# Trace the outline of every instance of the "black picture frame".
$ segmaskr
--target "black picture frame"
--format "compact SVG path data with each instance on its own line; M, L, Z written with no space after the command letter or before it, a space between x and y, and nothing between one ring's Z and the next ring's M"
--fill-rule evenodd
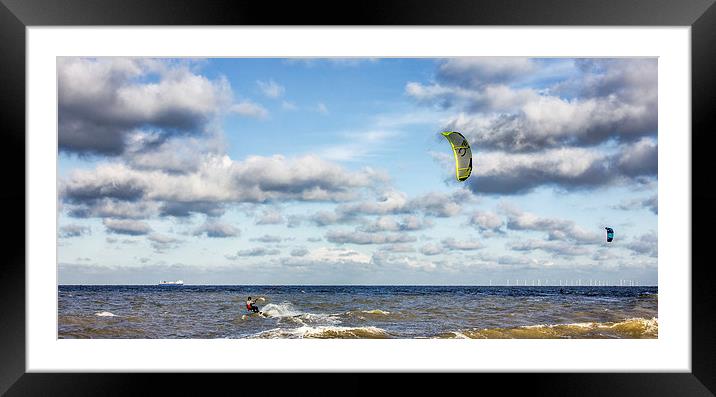
M349 3L332 1L291 2L168 0L143 1L139 0L0 0L0 108L5 149L0 157L5 185L0 191L0 199L5 209L4 260L0 265L0 392L9 395L118 395L149 394L148 383L165 392L186 392L186 382L201 382L205 395L226 385L236 389L236 378L201 375L191 380L175 381L162 374L158 380L146 374L80 374L26 373L25 342L25 212L25 174L18 171L18 164L25 163L25 112L26 26L167 25L448 25L687 26L691 28L692 130L690 135L692 148L692 212L699 215L692 218L692 263L663 264L659 266L691 266L692 284L692 371L688 373L580 373L472 374L468 382L479 382L480 390L498 389L513 392L521 388L533 394L590 396L594 395L685 396L713 395L716 388L716 340L713 267L706 247L713 235L716 195L708 182L714 169L709 154L713 141L716 106L716 7L713 0L503 0L499 1L465 0L422 2L391 0L354 1ZM463 382L450 381L441 393L464 386ZM411 381L415 385L432 383L429 377ZM360 382L352 380L348 383L353 392L362 386Z

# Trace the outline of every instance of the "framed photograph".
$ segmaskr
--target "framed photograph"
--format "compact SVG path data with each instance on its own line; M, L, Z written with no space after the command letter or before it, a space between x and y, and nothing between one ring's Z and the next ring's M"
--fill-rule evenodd
M17 395L47 393L53 382L72 382L92 371L79 387L87 391L132 381L138 373L399 372L521 373L534 387L565 396L577 387L589 394L712 395L714 383L712 271L694 243L711 235L694 227L692 213L702 226L711 223L705 155L712 104L716 10L710 1L661 6L638 1L627 4L480 4L466 1L416 8L412 12L383 1L334 19L291 4L269 18L265 4L203 5L199 2L130 5L6 1L2 10L5 118L13 148L4 159L10 171L25 163L25 174L13 173L4 200L26 212L9 211L12 222L25 226L9 238L10 262L3 270L1 390Z

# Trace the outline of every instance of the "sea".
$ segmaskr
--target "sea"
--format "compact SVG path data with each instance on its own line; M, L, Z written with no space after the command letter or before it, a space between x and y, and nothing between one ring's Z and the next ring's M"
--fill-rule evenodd
M58 290L58 338L157 339L273 338L378 338L420 339L425 338L507 338L540 339L546 338L621 339L658 338L658 288L653 286L626 287L548 286L240 286L191 285L175 286L59 285ZM245 302L248 296L255 298L262 315L246 311Z

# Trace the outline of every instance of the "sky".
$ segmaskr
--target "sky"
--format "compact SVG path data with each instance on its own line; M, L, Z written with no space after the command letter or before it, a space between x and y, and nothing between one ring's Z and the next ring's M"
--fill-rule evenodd
M188 284L303 284L478 285L626 283L657 285L657 60L653 58L586 59L501 57L421 58L269 58L183 59L62 57L57 60L58 92L58 258L59 284L155 284L162 280L183 280ZM457 182L453 154L441 131L459 131L470 142L474 168L468 181ZM606 226L616 230L613 243L605 242Z

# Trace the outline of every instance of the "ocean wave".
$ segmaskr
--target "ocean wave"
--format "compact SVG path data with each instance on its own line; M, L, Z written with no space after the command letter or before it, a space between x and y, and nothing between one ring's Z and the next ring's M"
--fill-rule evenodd
M618 322L588 322L564 324L555 324L524 326L511 328L497 328L474 330L464 330L445 333L438 335L439 338L452 338L501 339L509 338L518 339L539 339L580 338L584 339L613 338L635 339L650 338L658 338L658 319L654 317L650 319L642 318L631 318Z
M282 302L284 303L276 304L270 303L260 308L261 312L265 315L269 317L276 317L276 318L297 316L303 314L303 313L297 310L291 303L287 302Z
M348 311L343 314L344 316L351 317L355 317L362 320L371 319L377 319L384 318L390 315L392 313L378 309L374 309L372 310L368 310Z
M381 310L379 309L376 309L372 310L363 310L360 312L368 314L385 315L389 315L390 313L391 312Z
M110 312L106 311L102 311L102 312L95 313L95 316L104 317L116 317L118 316Z
M287 322L300 325L311 324L318 324L329 325L342 323L334 314L320 314L304 312L299 310L289 302L283 302L278 304L268 304L260 308L262 316L266 318L273 318L278 320L283 323ZM252 316L249 315L243 315L241 319L246 319Z
M374 327L352 327L330 326L301 326L301 327L289 329L283 328L277 328L262 332L254 336L256 338L266 338L270 339L279 338L300 338L335 339L382 339L391 337L386 331L380 328Z
M649 299L658 300L658 293L646 292L645 293L641 293L638 297L642 299Z

